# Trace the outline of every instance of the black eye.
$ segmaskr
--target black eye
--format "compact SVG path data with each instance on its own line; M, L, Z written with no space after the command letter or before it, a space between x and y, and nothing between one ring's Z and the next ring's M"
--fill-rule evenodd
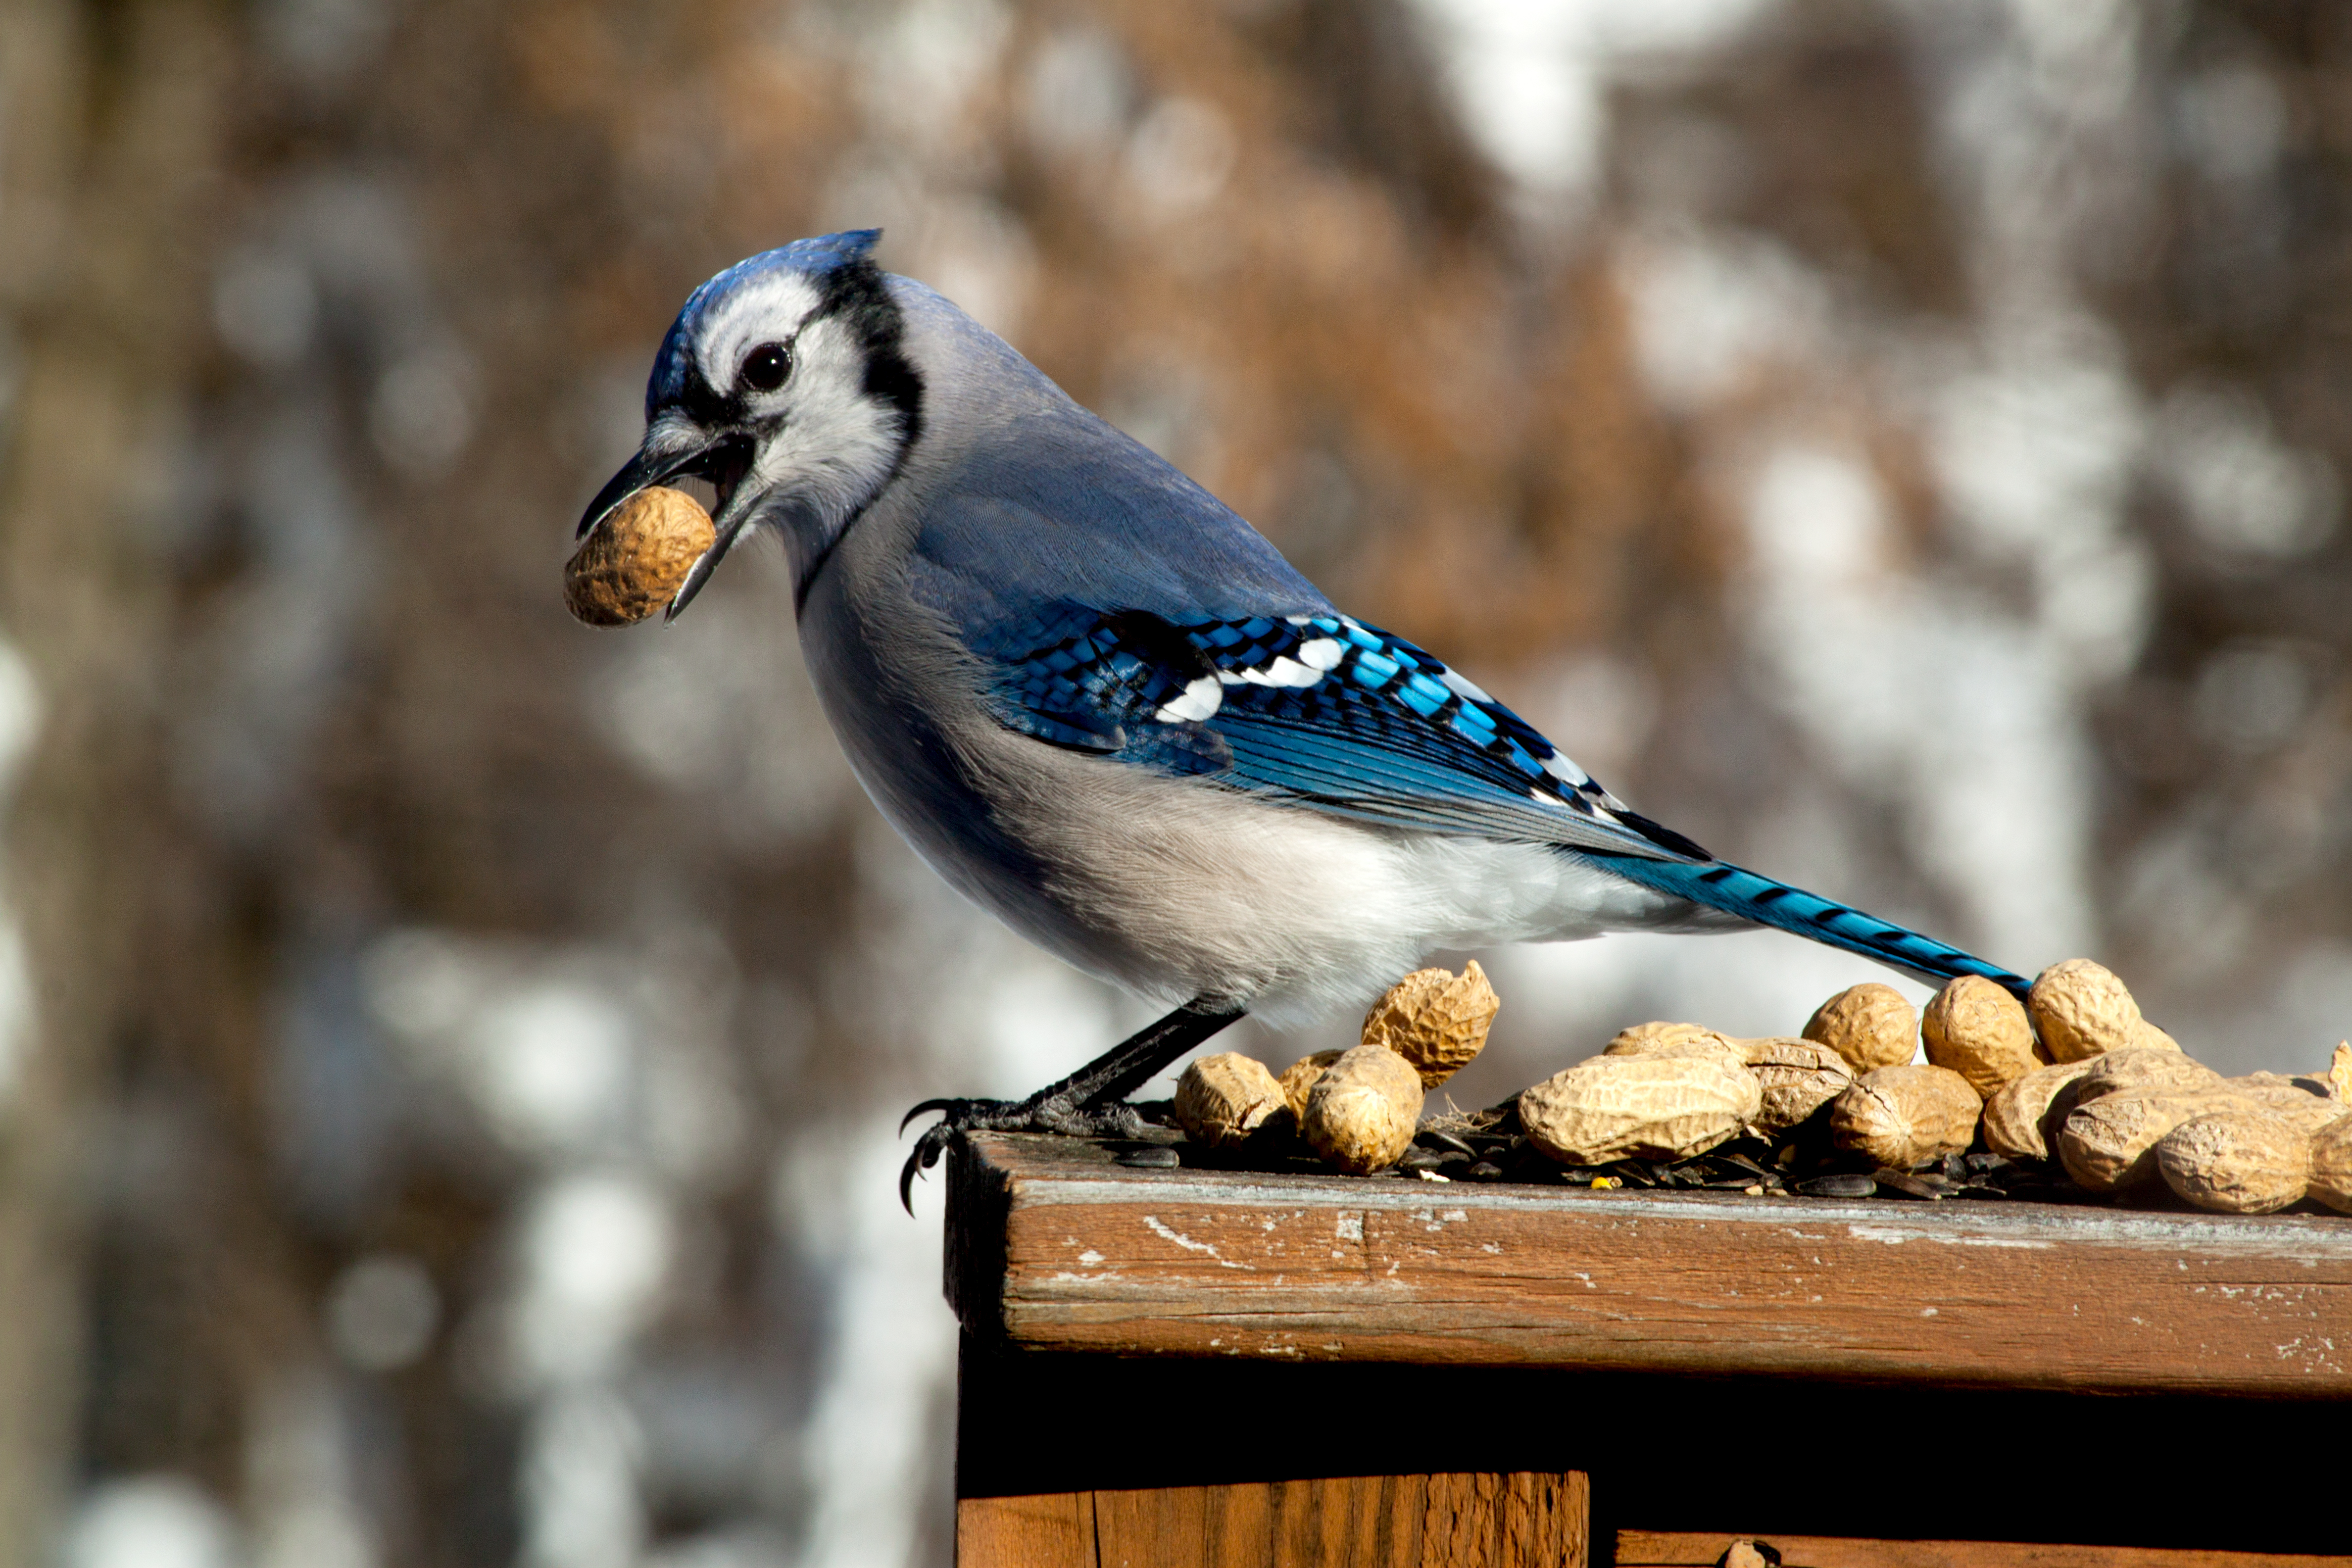
M783 344L772 342L758 346L745 358L740 377L746 386L761 392L772 392L780 387L790 374L792 363L789 349Z

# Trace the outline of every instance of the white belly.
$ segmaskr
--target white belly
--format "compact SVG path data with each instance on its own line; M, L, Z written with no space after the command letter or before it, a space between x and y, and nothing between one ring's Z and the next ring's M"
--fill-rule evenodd
M1143 994L1173 1002L1203 995L1234 1001L1277 1025L1364 1005L1435 951L1519 941L1580 940L1613 930L1717 925L1682 901L1664 898L1548 847L1378 827L1006 735L1013 767L1030 776L995 791L994 816L1034 857L1032 872L1017 877L926 823L898 825L947 879L1034 940L1081 968Z

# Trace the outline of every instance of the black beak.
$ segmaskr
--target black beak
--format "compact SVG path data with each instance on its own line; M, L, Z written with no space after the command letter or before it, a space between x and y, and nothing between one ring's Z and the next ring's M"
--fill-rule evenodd
M625 501L644 489L679 477L698 477L711 482L718 494L712 516L718 535L714 543L697 563L667 611L665 619L674 619L700 590L733 542L745 520L745 512L732 505L738 489L753 458L755 447L750 436L730 433L683 452L656 456L641 449L612 477L584 510L574 536L582 540Z

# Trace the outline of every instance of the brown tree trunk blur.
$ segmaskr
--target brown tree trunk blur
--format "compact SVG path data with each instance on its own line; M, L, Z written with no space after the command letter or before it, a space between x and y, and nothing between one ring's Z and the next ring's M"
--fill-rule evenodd
M152 700L156 653L168 629L168 583L145 539L168 482L157 445L184 386L199 322L192 233L215 147L225 49L223 6L174 0L94 7L59 0L11 0L0 18L0 329L12 330L5 447L0 450L0 635L15 644L38 692L37 728L18 766L5 829L5 910L20 930L32 985L10 1087L0 1100L0 1568L47 1561L71 1464L82 1362L81 1263L110 1051L134 1002L123 980L140 918L141 858L152 837L160 756Z

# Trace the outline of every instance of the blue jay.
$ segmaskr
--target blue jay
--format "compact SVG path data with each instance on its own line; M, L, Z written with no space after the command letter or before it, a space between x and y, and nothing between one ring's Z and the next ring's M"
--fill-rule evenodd
M668 606L675 618L747 531L772 528L787 552L806 665L856 775L894 827L956 889L1055 955L1175 1010L1072 1075L1018 1102L940 1099L901 1176L901 1194L960 1129L1132 1134L1140 1124L1125 1096L1247 1011L1281 1022L1365 1004L1433 951L1633 931L1714 931L1774 926L1930 979L1981 974L2021 994L2027 982L1957 949L1733 865L1629 808L1511 710L1411 641L1342 614L1244 520L1156 454L1077 404L1012 348L922 284L879 270L867 229L804 239L740 262L695 289L666 334L650 376L643 445L586 508L582 536L639 489L690 474L714 487L717 537Z

